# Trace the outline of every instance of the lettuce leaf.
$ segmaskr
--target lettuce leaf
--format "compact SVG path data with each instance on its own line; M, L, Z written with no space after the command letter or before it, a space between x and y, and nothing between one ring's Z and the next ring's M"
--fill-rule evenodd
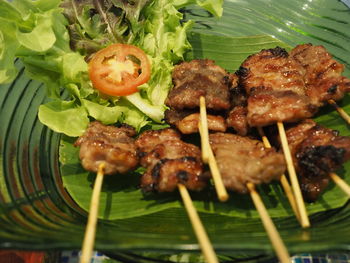
M199 0L176 0L175 3L176 8L181 8L191 4L196 4L201 7L205 9L211 13L218 17L221 17L223 12L223 6L222 8L223 2L223 0L203 0L205 1Z
M68 101L56 100L43 105L41 105L39 109L39 119L43 124L53 128L56 131L73 137L81 135L84 132L88 125L89 121L86 111L84 107L77 107L74 101Z
M16 31L17 27L15 22L7 20L0 18L0 43L4 43L0 47L0 61L3 63L0 63L0 83L8 83L12 81L16 76L18 72L16 68L13 63L15 59L16 51L19 46L19 44L16 38L13 34L14 31ZM0 9L1 11L1 6Z

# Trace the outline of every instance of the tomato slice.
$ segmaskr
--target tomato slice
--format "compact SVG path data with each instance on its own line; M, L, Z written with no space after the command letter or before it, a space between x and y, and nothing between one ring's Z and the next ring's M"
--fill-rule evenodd
M135 46L126 44L121 44L113 44L97 52L93 57L89 63L89 77L94 87L105 94L113 96L122 96L129 95L138 91L137 87L145 83L150 79L151 69L150 63L145 53L139 48Z

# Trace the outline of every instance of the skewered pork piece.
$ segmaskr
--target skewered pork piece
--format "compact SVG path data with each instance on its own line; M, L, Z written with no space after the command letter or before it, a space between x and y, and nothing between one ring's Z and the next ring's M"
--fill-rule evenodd
M90 261L91 256L94 245L98 215L99 201L104 175L109 174L123 173L135 169L138 163L138 158L133 136L137 135L136 134L135 130L131 127L125 125L118 128L114 126L107 126L100 123L101 122L94 121L89 124L89 126L83 135L74 143L75 147L80 146L79 156L81 160L81 163L85 170L97 173L90 202L89 215L83 243L81 262L86 262Z
M173 88L170 92L166 101L166 105L177 110L199 108L199 97L204 95L206 102L207 109L218 110L227 110L230 106L230 96L229 92L230 76L224 69L214 64L214 61L205 59L199 59L197 60L193 60L189 62L184 62L178 65L174 68L172 76L174 84Z
M350 80L342 76L341 75L344 70L345 66L336 61L332 57L323 46L314 46L311 44L303 44L295 47L290 53L291 57L296 61L301 64L304 69L304 76L303 76L307 89L306 93L311 100L312 104L316 105L319 107L327 103L327 101L331 99L336 101L342 99L347 92L350 92Z
M247 109L244 109L244 103L239 104L237 109L233 108L232 115L233 120L237 115L243 122L244 118L244 111L247 111L247 121L250 126L265 126L279 121L284 122L289 122L298 121L310 117L316 113L317 109L325 104L329 100L338 100L342 98L346 92L350 92L350 79L341 76L345 66L335 61L323 46L314 46L310 44L297 45L289 54L284 49L277 47L273 49L264 50L247 58L237 72L240 77L239 85L243 86L247 94ZM242 102L245 96L240 96Z
M329 173L334 171L341 167L342 164L350 159L350 137L340 136L338 132L318 125L313 121L309 119L288 129L286 132L294 163L300 179L301 188L304 196L308 201L315 201L317 198L328 185L330 178Z
M102 125L100 122L95 121L91 122L86 132L73 144L77 147L80 146L79 157L84 168L86 170L97 173L99 165L103 162L105 163L104 174L124 173L130 170L135 169L138 164L138 159L137 150L135 145L133 136L137 135L133 127L124 125L120 127Z
M165 121L169 124L175 126L183 134L190 134L198 132L198 124L200 120L200 114L192 110L183 111L179 111L171 109L165 112ZM225 120L222 116L218 115L210 115L210 113L207 117L208 126L208 130L225 132L227 127Z
M287 168L284 159L283 154L277 152L272 148L265 148L262 142L238 135L225 133L216 133L214 134L210 134L209 138L225 187L228 189L236 191L240 193L248 193L247 184L249 182L257 185L263 183L268 183L272 180L278 180Z
M179 183L185 185L187 189L200 191L206 186L208 178L202 174L203 172L203 165L201 161L201 153L199 148L195 145L183 142L180 138L180 134L173 129L167 128L169 129L157 130L148 130L141 134L135 143L139 150L141 161L141 165L147 169L141 179L141 188L145 191L172 192L176 189Z
M273 49L263 50L256 54L249 56L243 63L237 73L240 78L240 83L245 89L248 96L247 105L247 121L251 127L271 125L277 122L295 122L310 117L317 111L317 107L311 104L306 92L306 88L303 79L304 68L290 56L286 50L279 47Z
M227 111L230 107L230 93L229 89L232 83L231 74L227 73L224 69L214 63L214 61L205 59L198 59L187 62L183 62L175 67L172 75L174 86L170 92L165 103L171 108L165 112L165 120L172 125L176 126L181 132L186 134L198 132L199 113L199 99L201 96L205 97L207 109L214 112L213 114L208 114L208 129L214 131L226 131L226 124L224 118L216 114L221 111Z

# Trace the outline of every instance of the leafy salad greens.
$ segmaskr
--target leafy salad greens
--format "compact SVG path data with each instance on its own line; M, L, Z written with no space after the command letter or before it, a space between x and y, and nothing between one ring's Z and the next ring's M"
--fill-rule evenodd
M155 126L161 123L165 109L164 101L171 86L171 73L174 63L183 59L183 54L191 48L186 35L193 21L182 22L183 15L177 10L191 4L196 4L217 16L221 16L223 0L63 0L16 0L10 1L0 0L0 83L10 83L16 78L17 72L14 62L17 57L23 62L26 72L33 79L43 82L47 88L48 97L53 100L39 107L39 120L53 130L71 136L79 136L85 131L91 117L105 124L123 122L133 126L138 130L147 125ZM146 52L151 62L152 72L150 81L140 86L139 92L123 97L112 97L103 95L93 88L88 77L86 59L93 53L113 43L124 43L136 45Z

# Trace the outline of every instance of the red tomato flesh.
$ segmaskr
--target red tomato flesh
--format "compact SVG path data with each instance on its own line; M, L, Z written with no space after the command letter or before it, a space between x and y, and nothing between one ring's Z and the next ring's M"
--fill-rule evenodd
M89 77L94 87L105 94L113 96L124 96L129 95L138 91L137 87L145 83L150 79L151 71L151 66L146 54L139 48L135 46L126 44L113 44L97 52L93 57L89 63Z

